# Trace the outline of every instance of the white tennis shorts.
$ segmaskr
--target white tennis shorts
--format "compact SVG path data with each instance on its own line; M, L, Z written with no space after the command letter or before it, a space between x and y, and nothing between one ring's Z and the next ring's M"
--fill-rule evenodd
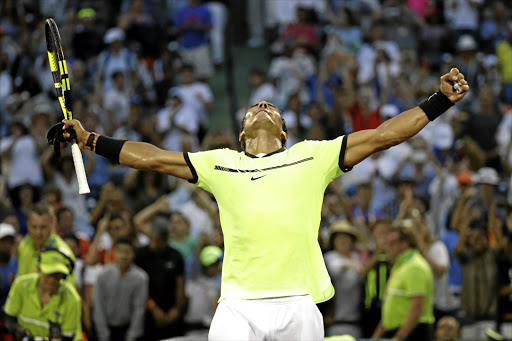
M267 299L250 300L232 299L225 299L219 303L210 328L208 341L245 340L287 340L320 341L324 339L323 318L316 305L310 295Z

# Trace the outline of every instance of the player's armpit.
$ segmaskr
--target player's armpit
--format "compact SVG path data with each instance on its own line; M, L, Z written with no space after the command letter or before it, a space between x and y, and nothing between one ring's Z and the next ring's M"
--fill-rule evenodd
M130 167L147 171L152 171L172 175L187 180L193 179L192 173L186 162L182 152L169 151L163 150L155 146L147 143L127 141L123 146L119 158L120 164Z

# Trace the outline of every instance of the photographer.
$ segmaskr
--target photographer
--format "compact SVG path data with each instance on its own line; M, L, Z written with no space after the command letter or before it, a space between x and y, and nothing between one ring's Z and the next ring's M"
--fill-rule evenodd
M38 258L38 272L20 276L13 283L4 309L5 313L5 324L10 332L20 340L39 338L47 338L53 341L82 341L81 316L81 304L80 297L73 286L69 282L63 280L73 271L74 263L67 250L49 247L42 250Z

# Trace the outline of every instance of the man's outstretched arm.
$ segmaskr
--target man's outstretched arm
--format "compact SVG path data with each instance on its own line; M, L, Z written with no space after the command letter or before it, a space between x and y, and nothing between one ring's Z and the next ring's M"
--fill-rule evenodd
M147 171L152 171L172 175L187 180L193 179L193 175L186 161L183 153L179 152L163 150L151 144L142 142L125 141L114 140L86 131L78 120L70 120L64 122L64 128L73 128L76 133L78 146L82 149L92 150L99 154L107 157L112 160L129 167ZM65 132L64 137L68 138L69 134ZM95 134L92 138L90 134ZM115 147L119 147L118 151Z
M358 131L349 135L347 139L347 147L343 166L352 167L374 153L391 147L401 143L414 136L432 120L443 112L437 111L440 98L440 94L436 93L429 98L427 107L420 105L431 110L427 113L419 106L404 112L381 124L375 129ZM462 73L454 67L450 72L441 77L440 92L446 96L452 103L456 103L462 99L469 91L469 87ZM453 88L453 84L458 82L461 84L462 93L458 94Z

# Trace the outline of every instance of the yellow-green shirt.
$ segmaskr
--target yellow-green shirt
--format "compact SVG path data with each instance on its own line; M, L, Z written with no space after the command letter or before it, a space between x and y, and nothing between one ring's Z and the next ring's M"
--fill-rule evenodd
M257 299L310 294L315 302L325 301L333 296L334 290L325 266L318 240L318 233L324 192L328 184L343 173L338 163L343 164L345 149L344 136L330 141L303 141L288 149L282 149L261 157L226 149L184 154L194 176L193 183L214 195L218 204L225 248L222 273L221 298Z
M81 300L79 295L74 287L65 281L62 282L59 290L43 308L41 305L37 287L40 275L36 273L20 276L16 278L12 285L5 305L4 310L8 315L16 317L19 325L23 328L30 331L33 336L44 337L49 337L49 322L60 324L62 335L68 337L74 336L74 341L82 340L81 315Z
M419 252L413 249L409 249L400 254L391 270L391 274L387 284L382 313L382 323L385 330L391 330L396 329L403 325L406 319L412 303L411 298L417 296L424 296L424 307L418 322L423 323L430 324L434 322L433 307L433 276L429 265Z
M35 250L34 239L28 234L20 243L18 247L18 267L17 276L33 273L37 271L38 257L39 253ZM42 248L49 247L63 248L68 251L68 255L74 258L74 256L71 250L64 240L56 234L52 233L48 239L44 244ZM73 272L68 278L67 281L72 284L76 287L76 280Z
M498 60L498 62L502 77L502 81L505 83L512 83L512 46L510 42L506 40L501 41L496 48L496 53Z

